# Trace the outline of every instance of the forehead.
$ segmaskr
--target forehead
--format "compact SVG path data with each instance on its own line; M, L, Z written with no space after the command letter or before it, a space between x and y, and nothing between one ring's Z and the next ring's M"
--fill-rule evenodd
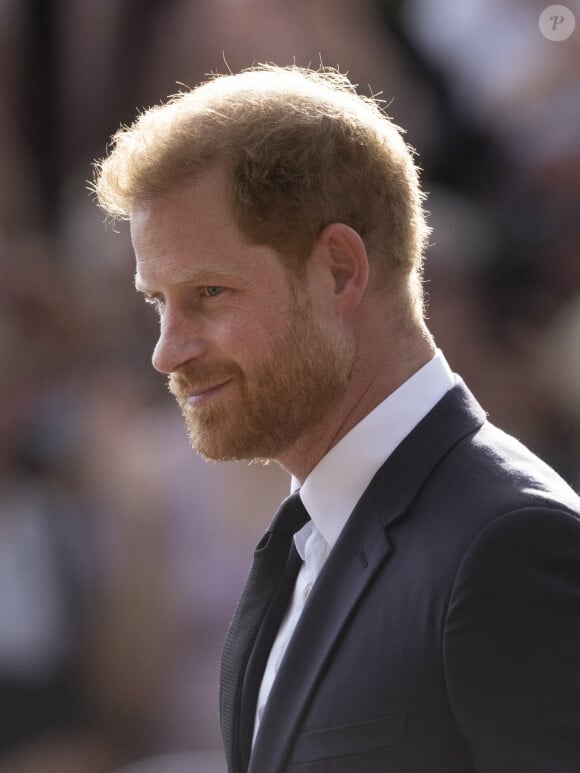
M131 235L138 262L143 264L164 254L169 255L177 251L186 250L192 259L199 253L207 252L210 246L219 243L223 249L226 244L239 245L243 238L235 222L226 195L225 182L215 174L203 176L195 183L137 205L131 213Z
M259 273L283 270L282 262L278 253L272 248L262 245L251 244L238 229L227 194L225 175L214 171L205 174L194 184L140 204L131 213L131 234L137 262L136 284L145 288L155 288L165 283L199 282L216 283L219 278L243 279Z
M198 240L222 232L241 239L241 235L235 222L230 202L227 195L227 185L224 173L219 170L209 170L201 175L196 181L167 193L138 204L133 208L130 219L131 235L135 246L141 246L153 241L157 232L165 239L191 238L194 234Z

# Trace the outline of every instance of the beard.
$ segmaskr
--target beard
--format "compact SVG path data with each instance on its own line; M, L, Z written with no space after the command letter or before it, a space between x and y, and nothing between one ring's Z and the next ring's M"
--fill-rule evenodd
M245 460L266 462L272 460L294 444L304 432L319 424L344 393L351 373L353 355L341 339L331 330L314 319L310 308L303 308L295 303L287 331L275 341L267 354L244 367L232 361L223 361L212 364L198 363L169 376L169 388L181 407L191 444L195 450L208 460L219 461ZM224 387L225 394L205 404L193 406L188 403L188 395L227 381L231 382Z

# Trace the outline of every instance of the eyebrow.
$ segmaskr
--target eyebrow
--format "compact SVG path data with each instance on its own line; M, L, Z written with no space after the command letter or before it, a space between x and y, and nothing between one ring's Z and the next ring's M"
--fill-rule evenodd
M146 289L145 285L141 282L140 277L136 274L135 273L134 280L134 286L135 288L138 292L143 293L147 295L151 295L150 291Z
M176 272L172 277L172 283L177 286L188 285L206 286L207 285L216 285L222 282L226 283L235 279L240 280L244 278L243 272L230 271L224 272L219 270L207 269L208 270ZM154 295L154 292L150 291L137 272L134 277L134 285L136 290L147 295Z

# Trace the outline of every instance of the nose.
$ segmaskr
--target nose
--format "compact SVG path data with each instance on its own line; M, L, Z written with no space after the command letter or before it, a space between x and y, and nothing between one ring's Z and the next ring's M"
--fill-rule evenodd
M161 321L160 334L152 356L152 365L159 372L168 374L176 371L186 363L201 356L207 346L193 321L184 318L166 309Z

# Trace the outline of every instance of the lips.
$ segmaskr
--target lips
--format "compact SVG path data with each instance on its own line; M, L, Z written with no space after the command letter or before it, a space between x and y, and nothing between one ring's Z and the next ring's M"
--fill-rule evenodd
M230 383L230 379L226 381L210 387L204 387L193 390L188 390L186 397L187 404L191 406L196 406L215 397L219 393Z

